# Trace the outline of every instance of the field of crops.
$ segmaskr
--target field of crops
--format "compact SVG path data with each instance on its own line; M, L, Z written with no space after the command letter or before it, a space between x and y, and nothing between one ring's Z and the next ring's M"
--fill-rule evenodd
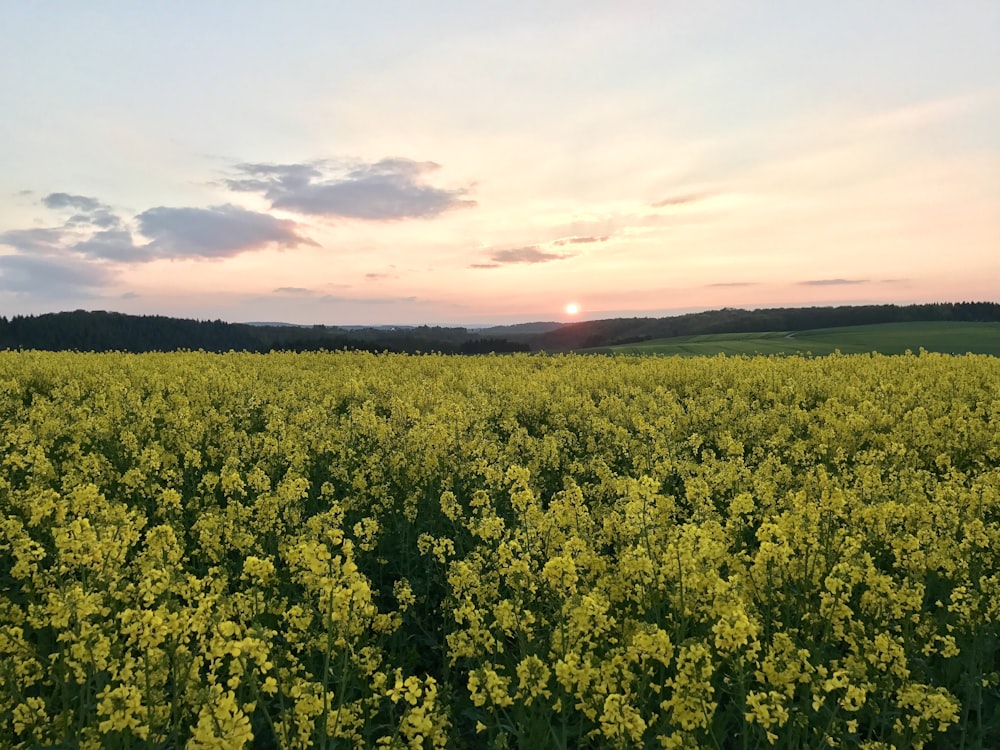
M0 748L664 747L669 748L975 748L1000 746L1000 359L984 356L836 356L825 358L414 357L362 354L96 355L3 352L0 366Z
M914 352L924 349L928 351L955 354L976 353L1000 356L1000 323L950 321L873 324L798 331L706 334L659 339L632 344L603 348L606 352L620 354L710 356L722 353L729 355L809 354L818 356L836 353L862 353L903 354L908 350Z

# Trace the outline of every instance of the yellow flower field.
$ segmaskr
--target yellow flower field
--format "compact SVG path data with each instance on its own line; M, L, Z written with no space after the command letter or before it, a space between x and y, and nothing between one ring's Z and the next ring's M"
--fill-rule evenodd
M975 748L1000 746L1000 359L982 356L834 356L820 359L393 356L361 353L147 355L1 352L0 380L0 748L101 748L628 748Z

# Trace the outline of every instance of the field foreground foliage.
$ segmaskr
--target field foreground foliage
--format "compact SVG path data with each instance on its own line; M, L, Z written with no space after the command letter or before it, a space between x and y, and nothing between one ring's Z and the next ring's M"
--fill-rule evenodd
M98 355L6 352L0 363L0 747L219 748L443 747L967 748L1000 747L1000 360L984 356L656 359L515 356L467 359L360 354Z

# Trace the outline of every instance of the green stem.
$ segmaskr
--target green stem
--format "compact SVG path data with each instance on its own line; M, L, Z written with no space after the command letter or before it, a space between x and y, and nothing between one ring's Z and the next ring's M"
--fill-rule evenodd
M329 682L329 669L331 653L333 645L332 641L334 592L331 586L328 597L328 607L326 627L326 646L324 654L323 677L322 681L323 701L323 717L322 736L320 746L325 750L327 743L327 733L329 714L328 686Z
M146 692L145 697L146 702L147 726L148 731L152 733L152 700L149 663L149 651L148 646L144 649L144 665L145 687Z

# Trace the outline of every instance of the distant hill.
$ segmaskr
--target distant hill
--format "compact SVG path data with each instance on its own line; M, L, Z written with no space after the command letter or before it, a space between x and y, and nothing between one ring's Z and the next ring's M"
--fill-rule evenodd
M478 329L480 333L498 336L515 335L519 336L546 333L561 327L566 324L558 322L549 321L547 322L533 322L517 324L494 326Z
M306 325L278 321L268 322L251 321L245 323L245 325L257 327L310 327Z
M646 341L693 335L779 331L783 332L886 323L948 321L981 322L1000 322L1000 304L988 302L963 302L901 306L893 305L788 308L748 310L729 308L662 318L620 318L567 324L532 339L532 348L559 351L618 346Z
M185 349L222 352L231 350L261 352L280 350L357 349L375 351L472 354L493 352L540 351L554 352L636 345L655 340L707 335L789 332L891 323L936 322L1000 322L1000 303L977 302L901 306L889 305L837 307L780 308L757 310L725 309L661 318L620 318L567 324L540 322L475 329L421 325L413 326L342 327L318 325L304 326L275 323L244 324L80 310L31 316L0 317L0 349L19 349L146 352Z

